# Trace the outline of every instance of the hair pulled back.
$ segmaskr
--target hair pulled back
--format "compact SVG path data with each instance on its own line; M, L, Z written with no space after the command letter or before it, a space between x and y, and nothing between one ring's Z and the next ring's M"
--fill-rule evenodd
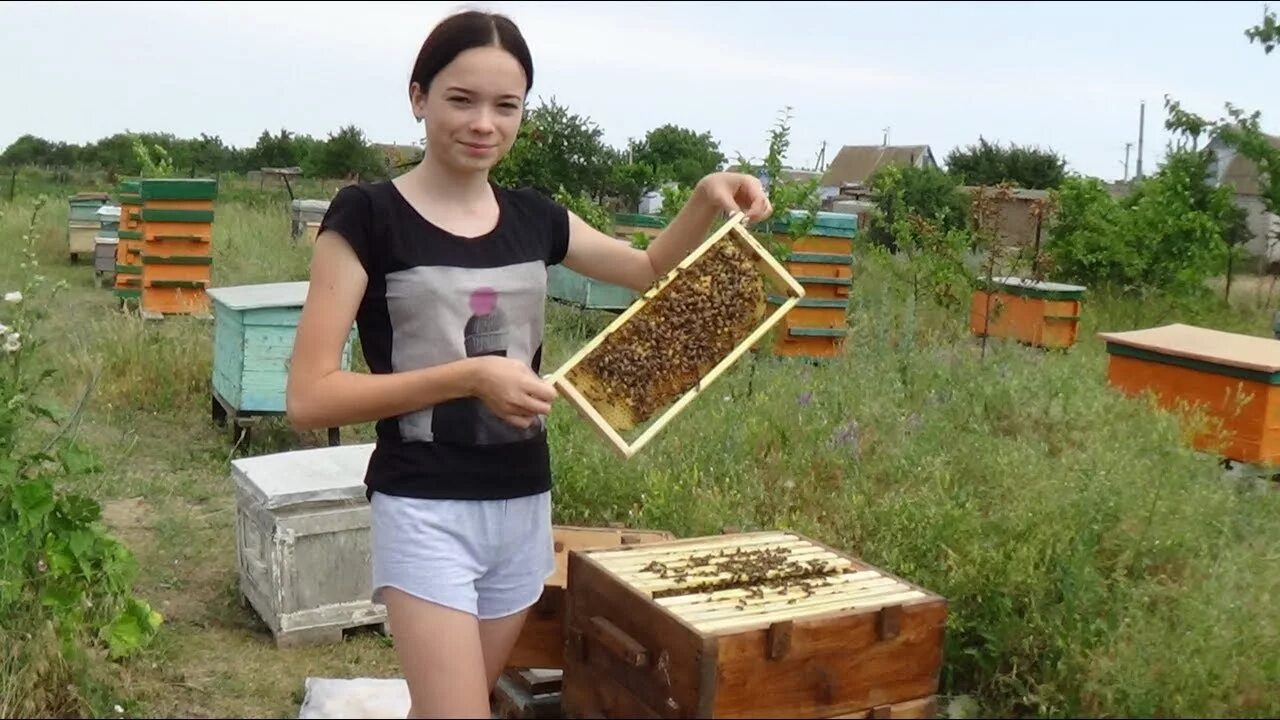
M522 34L514 22L504 15L472 10L457 13L446 18L435 27L423 43L412 71L410 81L418 84L423 94L428 91L431 82L437 74L460 54L472 48L497 46L511 54L520 64L526 74L526 93L531 89L533 82L533 66L530 52Z

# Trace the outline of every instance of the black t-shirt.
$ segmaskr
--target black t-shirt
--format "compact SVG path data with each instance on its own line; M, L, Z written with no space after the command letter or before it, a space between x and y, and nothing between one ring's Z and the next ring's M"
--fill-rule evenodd
M344 186L333 199L320 228L335 230L351 244L368 276L368 285L355 319L366 362L374 374L411 370L492 353L522 360L540 374L547 266L561 262L568 250L568 211L537 191L493 187L500 210L499 222L490 233L473 239L456 236L425 220L390 181ZM496 417L478 398L462 398L376 422L377 439L365 479L367 492L425 498L462 499L503 499L535 494L551 489L550 463L545 426L540 421L523 430Z

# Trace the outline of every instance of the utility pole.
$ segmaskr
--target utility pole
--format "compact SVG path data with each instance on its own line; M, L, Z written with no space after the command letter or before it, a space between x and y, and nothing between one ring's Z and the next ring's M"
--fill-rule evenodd
M1142 171L1143 159L1144 129L1145 125L1145 100L1140 103L1140 113L1139 132L1137 150L1135 180L1140 180L1143 176L1143 169Z
M1133 146L1133 142L1125 142L1124 176L1123 180L1127 182L1128 180L1130 156L1130 150Z

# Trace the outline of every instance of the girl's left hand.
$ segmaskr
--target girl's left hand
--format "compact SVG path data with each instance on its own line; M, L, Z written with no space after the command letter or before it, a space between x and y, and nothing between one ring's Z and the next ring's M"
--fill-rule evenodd
M772 212L771 204L760 180L753 176L742 173L728 172L717 172L705 176L698 182L696 190L702 192L705 198L731 215L740 211L745 213L747 223L757 223L769 217Z

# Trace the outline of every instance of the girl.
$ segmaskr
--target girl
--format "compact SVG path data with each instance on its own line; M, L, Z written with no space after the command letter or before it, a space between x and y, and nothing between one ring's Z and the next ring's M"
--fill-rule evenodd
M534 75L530 53L518 28L505 16L473 11L453 15L436 26L422 45L408 87L414 117L425 123L426 153L420 164L392 181L345 186L333 199L315 244L308 297L298 326L287 392L287 414L295 429L310 429L376 421L377 440L365 478L371 509L373 601L384 604L412 701L410 717L489 716L488 698L531 607L554 568L549 457L544 420L557 393L540 375L547 266L558 262L589 277L642 291L680 262L707 234L720 212L745 212L752 223L768 217L772 209L758 179L744 174L714 173L701 179L687 205L645 251L592 229L579 217L535 191L500 188L487 175L515 142ZM340 371L340 352L354 320L371 374Z

